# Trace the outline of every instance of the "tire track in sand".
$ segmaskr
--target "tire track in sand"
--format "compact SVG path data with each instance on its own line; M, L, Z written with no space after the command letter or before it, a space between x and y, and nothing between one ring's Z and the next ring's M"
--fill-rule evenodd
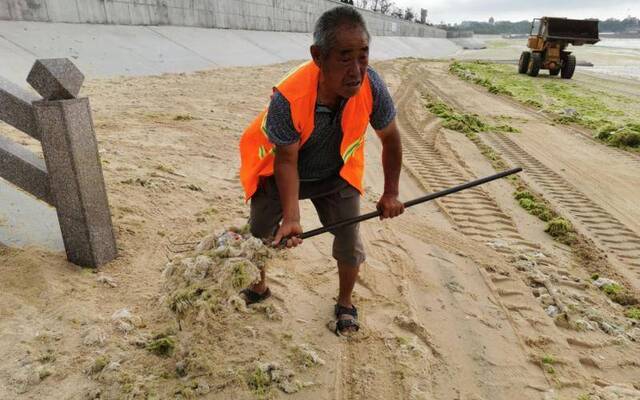
M514 270L495 270L491 267L480 269L485 283L495 295L494 301L508 318L514 331L521 339L522 347L528 349L532 362L542 366L537 355L540 351L565 355L562 366L557 368L554 380L562 387L582 387L589 382L612 376L622 376L620 366L611 365L601 370L584 361L594 360L598 353L619 352L601 331L579 335L571 324L578 316L569 318L569 322L557 321L551 325L545 311L550 303L562 311L577 298L585 299L584 309L593 308L605 310L609 304L600 293L586 292L587 286L580 277L574 276L550 257L546 257L536 250L541 247L523 239L510 216L504 213L494 199L483 190L477 188L436 201L439 207L464 234L476 240L493 246L494 250L511 255L510 260L515 266ZM401 85L395 96L398 106L398 121L402 128L405 150L405 165L419 183L432 190L437 190L474 178L473 174L438 132L438 121L424 116L429 114L421 111L422 107L408 107L412 102L420 101L419 92L426 89L426 84L420 81L426 71L416 70L415 66L409 65L406 74L408 78ZM581 344L585 342L600 343L598 351L585 350ZM497 246L489 241L498 239L510 240L507 246ZM528 336L525 332L530 332L532 327L536 336Z
M640 278L640 237L602 207L596 204L570 183L521 148L505 134L490 133L485 136L490 144L508 158L512 163L520 165L524 168L524 173L544 189L551 199L565 209L569 215L579 221L603 247L613 253L636 274L634 280L637 286Z
M438 119L425 117L428 113L413 114L409 105L413 101L419 101L419 91L415 89L422 86L417 72L412 71L410 81L402 85L397 94L398 121L402 128L405 151L405 164L414 177L424 186L434 191L442 190L465 182L474 178L473 174L465 168L460 168L459 162L452 163L439 148L440 134L437 128L439 124ZM503 212L493 198L481 188L475 187L436 201L441 208L461 232L479 241L493 243L494 248L499 252L511 254L513 245L522 250L538 250L539 246L525 241L519 233L511 217ZM499 241L506 241L510 246L501 246Z

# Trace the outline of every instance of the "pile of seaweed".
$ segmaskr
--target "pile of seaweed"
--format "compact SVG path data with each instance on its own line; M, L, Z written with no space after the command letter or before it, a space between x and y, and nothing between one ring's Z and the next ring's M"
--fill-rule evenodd
M214 317L218 318L227 311L246 311L245 301L237 295L241 289L245 288L258 280L260 271L272 256L273 251L260 240L251 236L246 228L233 228L218 234L211 234L200 241L192 252L169 262L166 266L164 272L166 296L165 301L176 317L181 330L183 321L193 317L201 321Z

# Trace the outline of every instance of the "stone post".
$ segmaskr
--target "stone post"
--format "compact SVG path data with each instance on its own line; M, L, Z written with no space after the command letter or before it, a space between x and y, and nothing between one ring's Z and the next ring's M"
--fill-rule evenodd
M44 99L33 103L35 120L40 134L44 157L49 178L49 188L57 213L68 259L77 265L95 267L102 265L116 257L117 251L111 218L88 98L76 98L82 84L84 77L68 59L51 59L49 60L38 60L32 69L27 80Z

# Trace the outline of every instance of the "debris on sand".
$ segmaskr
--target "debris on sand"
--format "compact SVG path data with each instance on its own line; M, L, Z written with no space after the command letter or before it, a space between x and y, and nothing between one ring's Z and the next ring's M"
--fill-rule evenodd
M250 309L264 314L268 320L275 321L283 321L283 313L280 308L273 304L261 303L256 303L258 304L253 304L249 307Z
M299 364L305 368L309 368L316 365L324 365L325 361L319 357L316 351L311 348L308 344L302 344L295 346L292 350L292 358Z
M126 334L131 332L137 327L141 326L142 322L141 318L132 314L126 307L117 311L112 315L111 319L115 328L119 331Z
M113 278L109 276L100 273L96 279L97 282L100 283L104 284L106 286L113 288L117 287L117 284Z
M172 355L174 351L176 345L175 340L172 336L165 334L160 334L155 337L147 343L146 347L148 351L159 356L164 356L164 357Z
M99 327L93 326L88 329L81 335L83 344L86 346L103 346L106 341L106 334Z
M619 283L613 280L607 278L601 277L598 278L592 282L596 287L601 288L606 285L619 285Z
M252 372L247 376L247 383L249 387L255 395L260 397L268 395L273 387L277 387L284 392L289 394L298 392L303 386L301 382L293 379L295 374L292 370L284 368L277 362L269 362L257 364Z

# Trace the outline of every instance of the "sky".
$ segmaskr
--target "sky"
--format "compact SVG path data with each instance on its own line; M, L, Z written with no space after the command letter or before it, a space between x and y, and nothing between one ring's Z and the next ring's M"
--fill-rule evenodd
M481 1L475 0L393 0L400 8L411 7L419 14L419 8L426 8L428 12L428 20L433 23L439 23L443 21L447 23L458 23L465 20L486 21L493 16L495 20L509 20L513 21L530 20L535 17L548 16L575 18L596 18L600 19L615 18L621 19L629 15L640 17L640 0L487 0Z

